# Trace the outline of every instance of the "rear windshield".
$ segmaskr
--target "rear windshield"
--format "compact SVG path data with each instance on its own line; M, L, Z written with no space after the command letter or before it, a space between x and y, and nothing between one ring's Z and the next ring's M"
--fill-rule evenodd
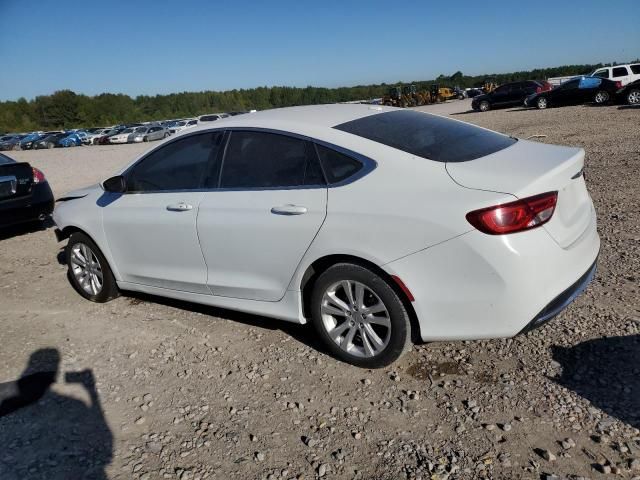
M2 154L0 154L0 165L12 163L16 163L13 160L6 156Z
M435 115L409 110L402 110L372 115L338 125L334 128L431 160L441 162L461 162L473 160L502 150L514 144L517 140L513 138L474 126Z

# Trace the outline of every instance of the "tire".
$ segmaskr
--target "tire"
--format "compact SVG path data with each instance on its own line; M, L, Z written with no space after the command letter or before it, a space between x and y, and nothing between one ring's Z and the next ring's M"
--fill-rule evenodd
M481 112L485 112L490 110L491 108L491 106L489 102L485 100L486 101L482 101L479 105L479 109Z
M340 263L329 268L320 275L314 284L311 300L312 323L323 342L334 356L348 363L365 368L382 368L394 362L411 346L411 330L409 317L402 301L389 283L374 272L362 266L346 263ZM384 310L364 314L365 308L380 307ZM355 301L348 304L348 298L346 284ZM360 289L362 301L357 302ZM377 320L371 322L372 317Z
M639 105L640 103L640 89L633 89L628 92L626 99L628 104L633 105Z
M51 149L54 148L54 144L50 142L46 144L47 148L47 149Z
M149 141L147 136L143 137L143 142L147 142Z
M65 251L69 279L76 291L87 300L98 303L104 303L119 296L118 288L112 272L103 254L93 241L84 233L78 232L71 235ZM88 256L91 260L91 264L89 274L84 266ZM100 274L102 278L101 285L99 284Z
M546 97L539 97L536 101L536 107L539 109L546 109L548 106L548 101Z
M609 102L610 96L608 92L606 91L602 90L597 92L594 98L594 102L599 105L603 105Z

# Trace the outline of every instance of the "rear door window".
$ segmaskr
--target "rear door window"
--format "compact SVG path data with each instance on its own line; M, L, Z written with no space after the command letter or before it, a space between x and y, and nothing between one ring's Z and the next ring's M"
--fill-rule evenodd
M333 184L341 182L348 179L356 174L363 168L363 164L359 161L351 157L321 145L316 145L318 155L329 184Z
M615 78L626 76L629 74L627 68L625 67L614 67L612 70L612 77Z
M371 140L426 159L441 162L461 162L473 160L502 150L516 143L517 139L472 125L443 117L410 110L400 110L372 115L341 124L333 128Z
M633 64L635 65L631 65L630 68L633 74L640 74L640 64Z
M245 131L233 131L227 145L223 165L220 184L221 188L247 189L262 188L282 188L320 185L325 183L317 159L312 150L312 144L305 140L284 135L263 132Z

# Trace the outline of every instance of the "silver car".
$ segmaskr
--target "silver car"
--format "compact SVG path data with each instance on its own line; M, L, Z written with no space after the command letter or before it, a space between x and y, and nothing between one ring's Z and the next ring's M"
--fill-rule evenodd
M130 134L128 140L129 143L137 143L150 141L157 140L161 140L169 136L169 134L166 128L158 125L154 126L144 126L136 128L133 133Z

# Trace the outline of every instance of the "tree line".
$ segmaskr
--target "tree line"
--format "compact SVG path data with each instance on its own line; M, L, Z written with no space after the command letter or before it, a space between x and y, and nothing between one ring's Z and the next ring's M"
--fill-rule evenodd
M38 96L31 100L22 99L0 102L0 132L20 132L101 126L137 122L189 117L215 112L256 110L300 105L321 104L381 98L393 84L378 84L334 88L308 87L304 88L280 86L214 91L186 92L152 96L142 95L133 98L123 94L104 93L94 96L79 94L69 90L61 90L49 95ZM434 83L444 86L474 87L482 85L485 80L489 79L499 84L514 81L584 74L602 66L602 64L564 66L509 73L469 76L459 71L449 76L439 75L437 79L397 83L413 83L422 88Z

